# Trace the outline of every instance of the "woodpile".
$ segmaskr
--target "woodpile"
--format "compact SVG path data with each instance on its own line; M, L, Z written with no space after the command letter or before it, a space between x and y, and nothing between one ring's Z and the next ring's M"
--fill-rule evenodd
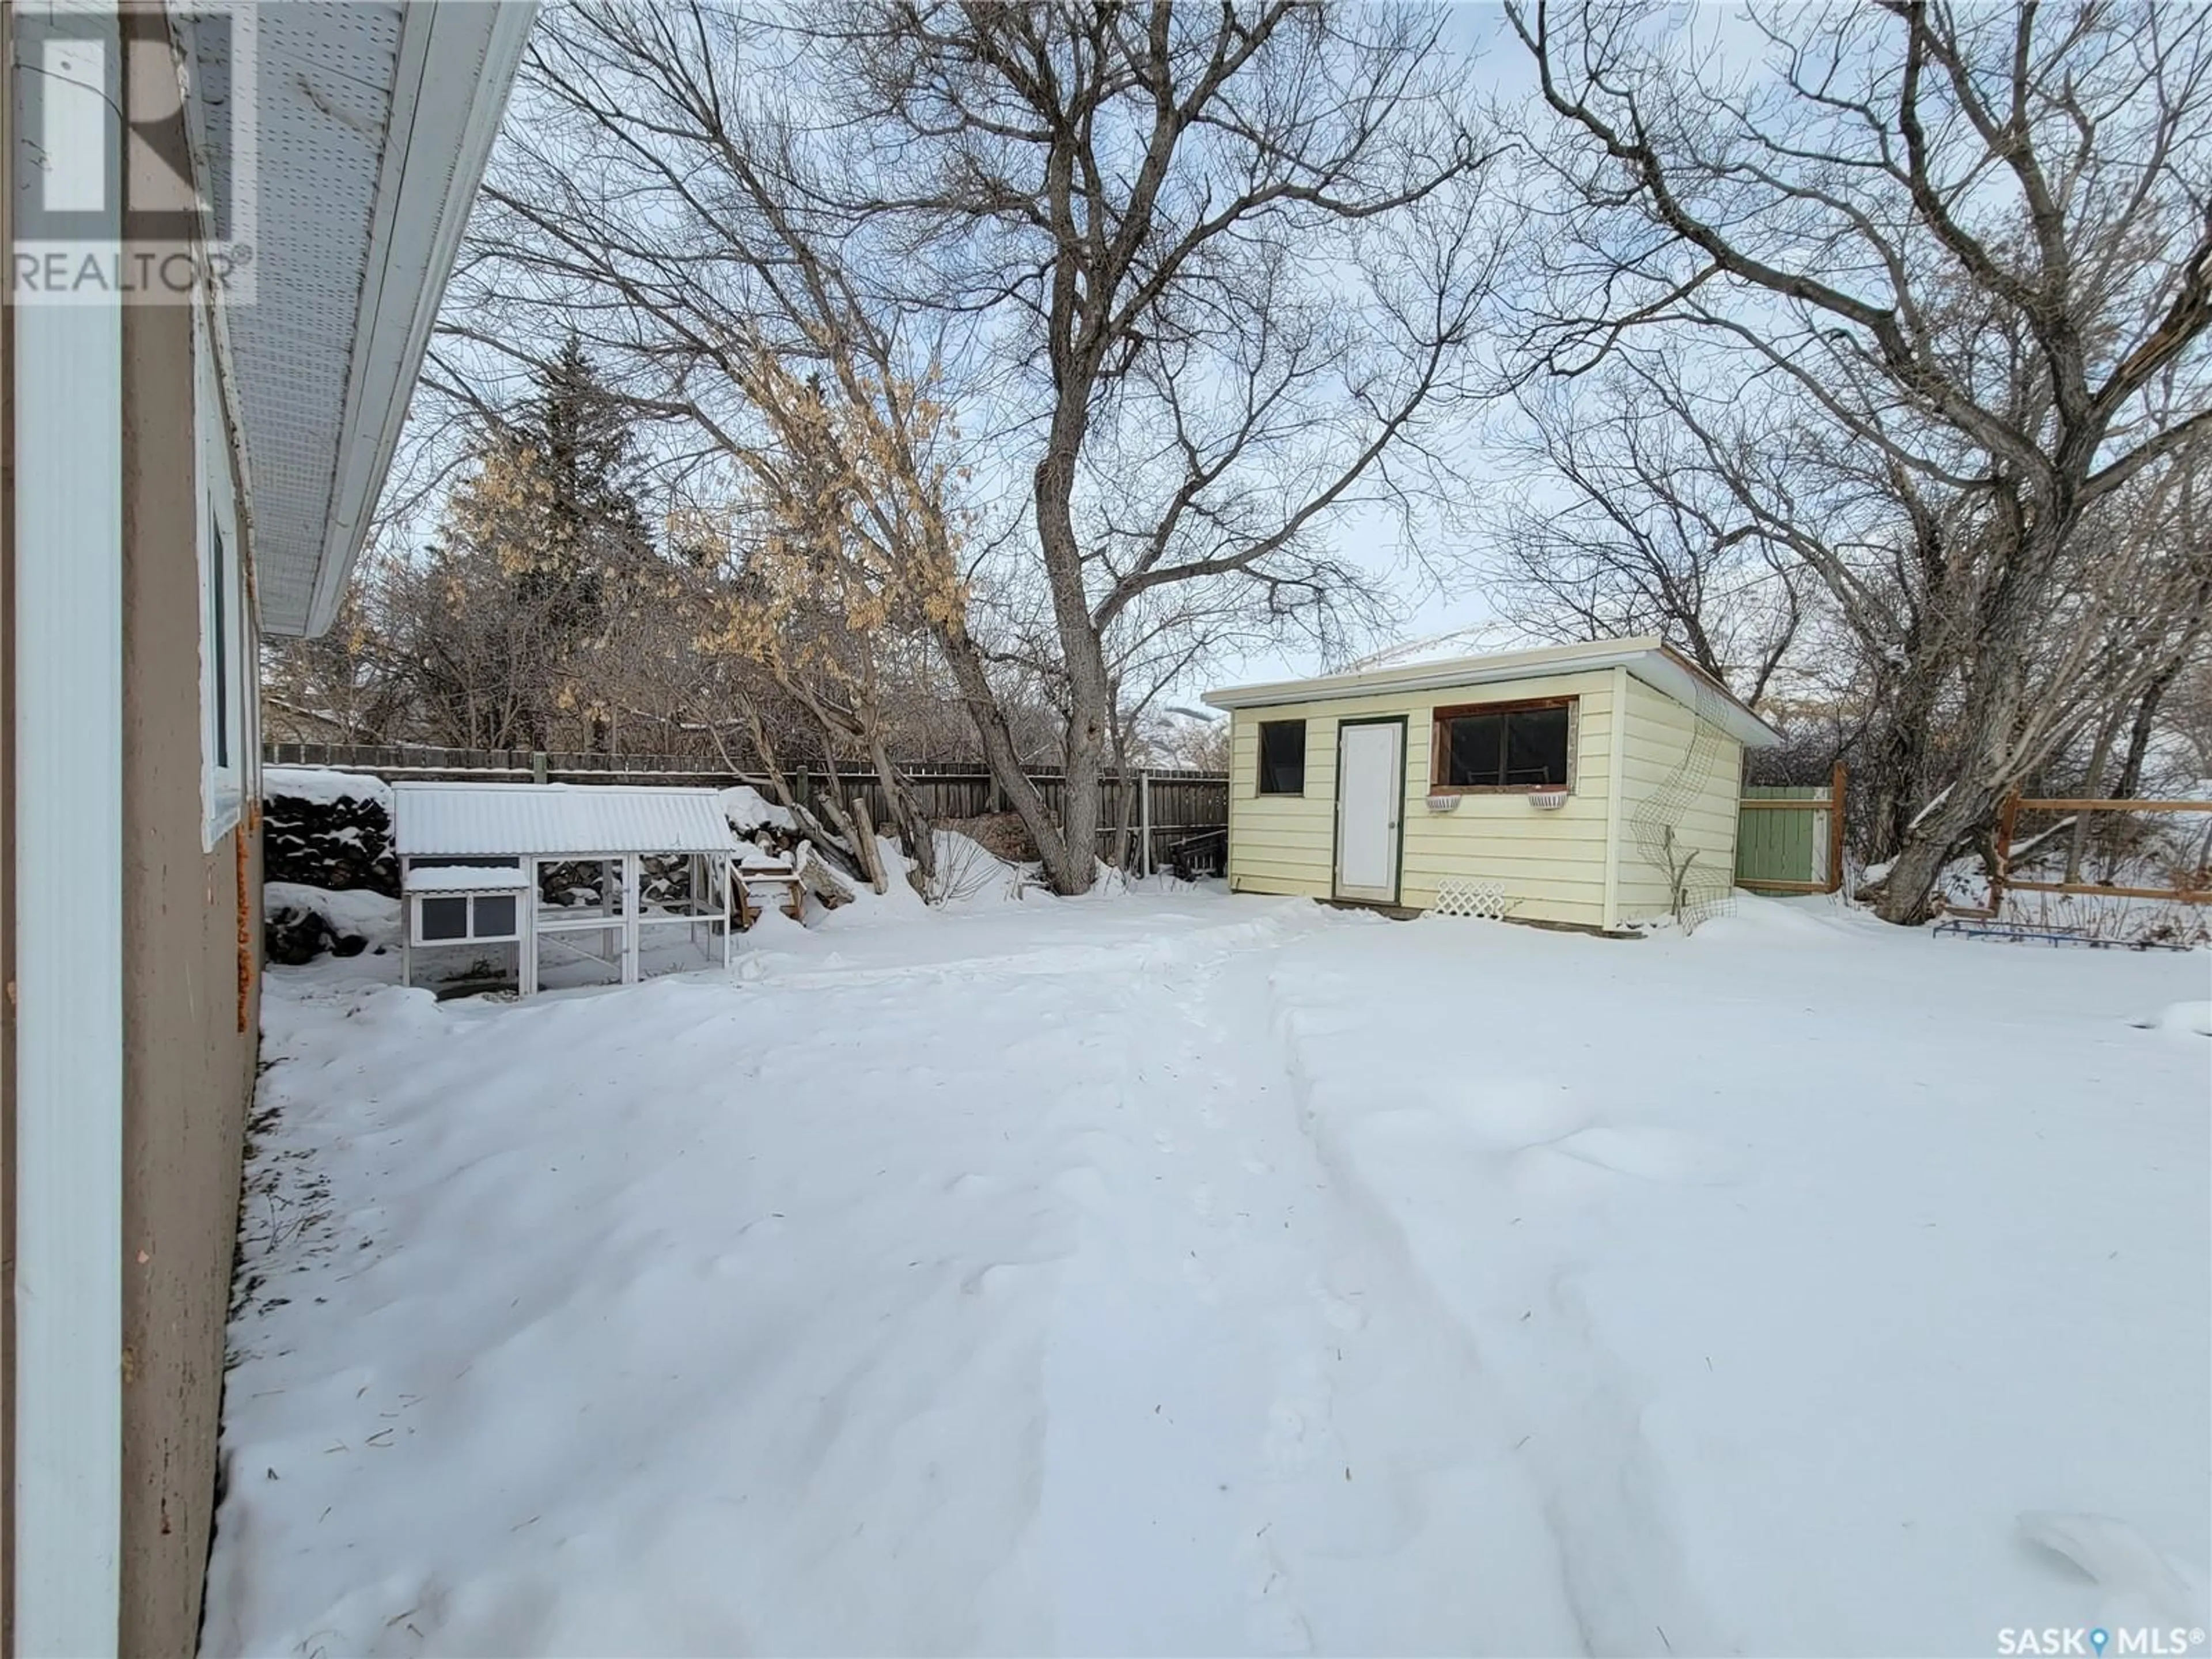
M310 906L279 901L268 905L264 915L264 940L268 961L289 966L304 966L325 951L343 958L362 953L369 943L365 935L337 931L325 915Z
M385 805L371 795L319 793L315 796L282 793L282 784L272 784L264 793L264 848L265 880L295 883L335 891L365 890L396 898L399 894L398 865L392 848L392 823Z

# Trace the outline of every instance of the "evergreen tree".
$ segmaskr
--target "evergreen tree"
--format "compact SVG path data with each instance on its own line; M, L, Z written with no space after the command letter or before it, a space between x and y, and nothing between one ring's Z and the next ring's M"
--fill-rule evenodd
M537 386L510 415L478 435L470 468L448 498L443 536L427 553L411 623L423 719L468 746L557 748L563 736L598 751L611 746L612 712L604 694L606 675L593 671L614 625L653 587L658 560L638 495L639 459L630 414L605 389L574 337L539 371Z

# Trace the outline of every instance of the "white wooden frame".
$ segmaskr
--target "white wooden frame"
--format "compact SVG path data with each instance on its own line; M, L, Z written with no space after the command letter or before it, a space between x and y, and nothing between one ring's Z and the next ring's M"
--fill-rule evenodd
M408 892L405 880L415 859L401 859L403 983L411 987L415 950L458 948L476 945L515 943L518 947L518 995L526 998L539 994L542 978L541 947L545 936L615 932L620 935L619 982L626 986L641 982L644 931L684 925L691 929L695 944L699 925L720 926L722 968L729 967L736 884L732 854L720 852L690 853L693 909L678 915L645 915L641 905L642 866L646 854L597 852L521 856L520 887L486 886ZM542 865L592 862L619 869L622 905L573 912L550 911L539 897ZM420 934L420 903L433 897L469 900L471 933L462 938L428 939ZM484 896L514 896L517 903L516 931L510 935L480 935L474 933L474 900Z

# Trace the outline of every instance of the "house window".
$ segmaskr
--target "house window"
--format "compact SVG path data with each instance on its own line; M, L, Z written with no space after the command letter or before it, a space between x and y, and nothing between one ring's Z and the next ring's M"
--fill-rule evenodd
M1259 768L1257 788L1259 794L1303 795L1304 786L1306 721L1299 720L1262 721L1259 726Z
M1571 786L1576 703L1572 697L1488 704L1437 710L1432 749L1432 787L1443 791L1521 791Z
M416 900L415 942L423 944L514 940L517 938L518 900L514 894L420 896Z
M210 850L240 822L248 769L249 714L253 686L246 673L247 659L242 549L237 530L237 492L227 422L224 417L210 331L205 316L196 310L194 336L195 380L196 532L201 632L200 648L204 828L204 846Z

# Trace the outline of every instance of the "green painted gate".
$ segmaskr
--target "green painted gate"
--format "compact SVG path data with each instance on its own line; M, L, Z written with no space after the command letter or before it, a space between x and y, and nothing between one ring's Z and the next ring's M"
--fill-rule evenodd
M1736 884L1753 890L1781 892L1826 892L1841 885L1841 814L1845 779L1844 769L1838 764L1829 786L1746 786L1740 800L1736 868Z

